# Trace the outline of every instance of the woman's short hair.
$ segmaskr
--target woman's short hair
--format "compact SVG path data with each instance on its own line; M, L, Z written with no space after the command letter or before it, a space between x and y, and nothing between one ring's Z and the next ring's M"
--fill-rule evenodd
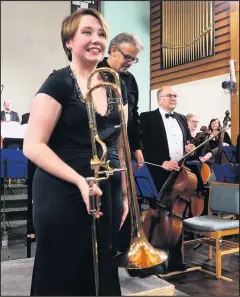
M144 46L142 42L138 36L132 33L123 32L114 37L110 42L108 50L108 54L112 53L111 52L111 48L114 47L118 47L123 43L129 43L136 47L139 52L143 50L144 48Z
M87 8L80 8L82 9L78 9L73 13L65 18L62 23L61 35L63 47L69 61L72 61L72 55L71 51L67 48L66 43L68 41L72 39L76 33L78 29L79 24L82 17L82 16L86 15L90 15L96 17L102 26L106 36L107 39L108 37L108 27L106 22L102 15L97 11L93 9Z

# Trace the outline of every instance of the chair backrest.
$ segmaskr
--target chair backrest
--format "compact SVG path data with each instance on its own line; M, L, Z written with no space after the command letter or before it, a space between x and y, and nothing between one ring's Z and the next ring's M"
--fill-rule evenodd
M239 214L239 185L237 184L223 183L216 182L212 182L211 185L210 189L209 202L209 209L213 212L218 212L232 214Z
M209 178L207 182L208 185L210 186L212 182L215 182L216 181L216 177L214 173L211 173Z

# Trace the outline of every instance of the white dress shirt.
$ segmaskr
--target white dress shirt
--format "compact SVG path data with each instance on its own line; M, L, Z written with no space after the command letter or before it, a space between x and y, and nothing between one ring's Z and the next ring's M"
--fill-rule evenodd
M183 155L183 134L181 129L176 119L171 117L166 118L165 114L169 112L164 111L160 106L159 110L162 117L166 132L169 150L170 157L171 161L179 161Z
M6 112L5 110L5 115L6 121L10 121L10 112Z

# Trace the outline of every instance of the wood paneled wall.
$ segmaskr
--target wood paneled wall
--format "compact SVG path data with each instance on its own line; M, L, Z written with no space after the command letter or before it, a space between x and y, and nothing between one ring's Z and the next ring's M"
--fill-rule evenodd
M230 20L231 38L230 43L231 41L231 59L236 61L235 66L236 80L236 84L237 92L233 92L231 98L231 114L232 120L231 125L232 123L231 130L231 137L233 144L237 144L237 137L239 133L239 2L237 1L230 1Z
M151 1L151 55L150 59L151 63L151 90L159 88L164 85L174 85L192 81L224 74L230 72L229 61L231 57L230 42L230 1L214 1L215 40L215 55L210 57L205 58L167 69L161 70L161 53L160 48L161 36L160 1Z

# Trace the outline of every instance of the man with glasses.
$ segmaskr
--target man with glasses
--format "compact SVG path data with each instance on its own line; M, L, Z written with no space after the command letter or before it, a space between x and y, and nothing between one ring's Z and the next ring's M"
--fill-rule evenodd
M138 110L138 86L136 81L133 75L128 71L131 66L139 61L137 56L143 49L143 45L139 38L135 35L130 33L120 33L110 41L110 43L108 51L109 57L104 59L101 63L99 63L98 67L108 67L113 69L119 73L121 80L125 83L127 91L128 105L129 114L128 121L128 133L130 148L137 162L138 170L142 167L144 162L143 155L141 150L140 139L139 117Z
M105 57L103 61L97 65L100 67L108 67L118 72L121 80L121 84L125 84L127 92L128 104L128 135L130 148L133 156L137 163L137 168L139 169L143 166L144 162L143 156L140 143L140 129L138 109L138 97L139 95L137 82L132 74L128 71L130 67L138 62L137 56L143 49L143 45L139 38L136 35L128 33L120 33L111 40L110 42L108 51L109 57ZM131 222L130 211L120 231L119 238L119 251L124 252L129 248L131 237Z
M149 170L158 191L161 189L171 172L180 170L178 162L185 153L194 150L194 145L190 144L191 136L185 116L175 112L174 111L177 105L178 96L170 85L157 90L157 97L159 108L153 111L145 112L141 113L140 118L140 127L142 134L143 149L145 161L155 164L162 167L148 165ZM174 271L184 270L188 267L182 262L181 243L181 237L177 244L169 250L168 267L166 267L166 264L159 265L159 269L158 273L164 273ZM156 205L156 200L149 206L154 209Z

